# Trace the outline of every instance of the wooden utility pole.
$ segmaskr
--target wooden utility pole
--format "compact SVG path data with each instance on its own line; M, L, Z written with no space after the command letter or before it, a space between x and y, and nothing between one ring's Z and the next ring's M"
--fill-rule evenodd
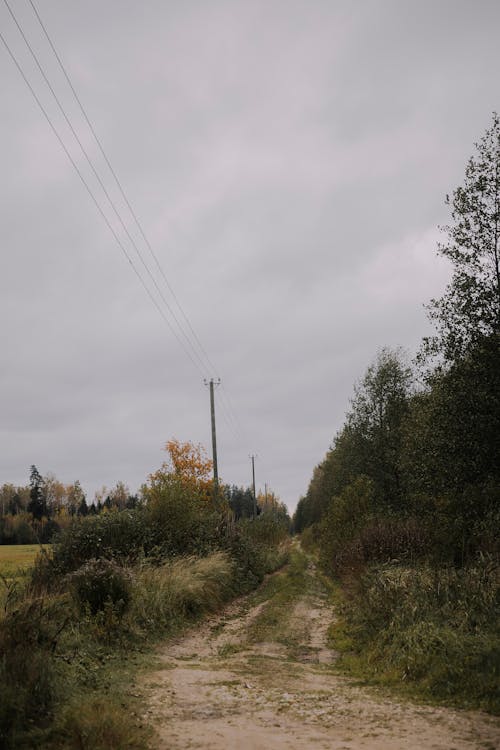
M253 518L255 519L257 515L256 491L255 480L255 461L256 455L252 453L250 456L252 464L252 474L253 496Z
M220 379L215 380L211 377L210 381L204 380L205 385L209 385L210 393L211 422L212 444L213 469L214 487L214 493L216 497L218 493L218 471L217 456L216 435L215 412L214 388L220 384Z

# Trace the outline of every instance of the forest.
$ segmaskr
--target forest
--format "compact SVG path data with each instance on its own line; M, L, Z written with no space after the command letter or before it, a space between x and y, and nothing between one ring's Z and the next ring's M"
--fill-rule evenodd
M437 251L450 262L451 278L442 297L430 301L426 307L436 333L424 340L413 362L403 350L382 349L356 385L345 420L322 461L315 467L306 495L300 499L294 517L295 531L301 534L303 545L318 554L322 569L342 583L345 624L332 629L332 640L345 650L344 663L354 672L361 670L384 682L410 685L425 696L498 710L498 687L500 675L499 590L500 468L500 123L497 113L467 164L464 182L446 199L452 216Z

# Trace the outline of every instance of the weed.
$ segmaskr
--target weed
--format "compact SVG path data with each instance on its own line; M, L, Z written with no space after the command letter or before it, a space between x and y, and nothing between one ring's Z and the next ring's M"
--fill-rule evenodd
M230 643L226 643L218 648L218 657L225 658L233 655L233 654L241 652L246 647L242 644Z
M89 699L82 699L72 704L66 709L61 725L60 733L64 741L64 747L73 750L144 750L144 731L138 718L124 712L123 707L116 699L107 697L103 699L94 697Z
M351 588L344 605L345 620L333 625L330 631L334 648L344 651L353 650L340 662L356 675L365 672L369 677L388 684L406 684L415 693L428 699L455 703L461 706L483 708L494 713L500 712L498 686L500 679L500 635L498 631L500 594L498 566L483 557L467 568L433 568L426 566L407 568L386 566L371 569L364 575L356 588Z
M198 616L204 612L213 612L231 596L233 566L229 556L223 552L217 552L205 558L185 558L156 567L145 565L135 574L131 606L130 619L146 630L161 629L174 629L188 619Z
M112 605L114 611L119 617L123 614L129 605L131 594L130 577L124 569L112 561L104 559L94 560L89 561L78 570L71 574L68 578L69 584L80 610L84 613L88 608L93 616L105 610L106 606Z

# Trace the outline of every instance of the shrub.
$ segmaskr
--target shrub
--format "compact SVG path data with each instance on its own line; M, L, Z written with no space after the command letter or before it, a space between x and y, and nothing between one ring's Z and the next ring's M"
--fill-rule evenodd
M428 538L423 526L416 518L376 518L362 527L359 533L359 545L362 557L363 563L398 561L411 561L423 557L429 548Z
M0 622L0 683L3 687L0 691L0 747L15 747L17 742L15 738L18 731L26 730L30 723L47 718L61 690L60 678L52 655L56 647L58 639L67 621L68 612L67 599L60 598L29 598L20 602L16 602Z
M329 572L338 572L344 568L358 566L360 558L358 534L360 530L367 522L373 505L374 491L373 481L364 476L359 476L350 484L345 487L339 495L332 498L330 506L320 524L320 560L323 567Z
M147 504L144 512L148 530L146 554L161 560L188 555L206 555L218 548L220 544L222 521L221 515L210 501L201 499L189 486L180 481L166 477L158 480L146 490Z
M465 632L475 632L498 621L500 603L499 566L489 559L482 557L469 567L458 569L452 567L434 568L424 565L414 568L385 566L370 569L360 580L354 602L357 616L363 625L376 630L411 625L418 619L431 619L439 623L448 624Z
M255 543L252 539L248 529L252 521L239 523L232 535L225 540L225 547L234 561L234 583L235 593L244 593L256 587L263 579L266 572L266 551L263 545Z
M63 577L79 568L90 560L103 558L123 563L132 563L143 555L147 532L142 508L132 510L104 513L97 516L75 519L70 526L57 537L53 546L51 556L43 555L37 558L32 574L32 582L35 590L50 589L60 585Z
M166 563L161 566L144 565L135 576L130 618L146 630L155 630L159 628L172 628L190 618L205 612L216 610L232 593L233 571L233 563L228 554L220 551L201 559L191 558L184 558Z
M129 604L131 596L131 589L130 578L126 571L111 560L101 559L95 559L89 561L78 570L71 574L68 578L75 599L82 611L89 610L92 615L104 610L107 604L112 604L115 612L120 616L125 612Z
M425 565L417 567L385 566L369 569L361 578L345 606L345 615L356 637L357 647L365 669L381 676L395 676L415 685L427 696L456 700L465 705L473 704L494 711L500 711L496 687L500 674L500 640L498 629L500 614L499 567L491 558L480 557L473 565L460 569L449 567L435 568Z
M131 716L124 713L122 705L108 696L105 700L94 698L82 699L67 708L62 723L62 733L65 739L64 747L76 750L138 750L144 749L144 736Z
M301 532L300 537L300 542L302 547L306 552L313 553L317 553L320 540L319 528L318 524L313 524L307 527Z

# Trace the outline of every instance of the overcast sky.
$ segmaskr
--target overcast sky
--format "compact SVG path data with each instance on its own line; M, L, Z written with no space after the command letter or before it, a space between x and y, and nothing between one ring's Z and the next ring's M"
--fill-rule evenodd
M166 276L211 362L196 368L145 291L124 252L128 254L167 319L176 325L97 183L1 0L0 28L124 248L119 247L2 44L0 115L0 482L26 483L31 463L69 483L79 478L90 499L97 488L123 480L133 491L162 463L162 445L172 437L210 445L209 394L202 377L221 376L224 389L216 392L220 476L224 481L247 485L251 479L250 453L256 453L257 486L267 482L292 510L343 421L353 386L382 346L404 346L412 356L429 327L422 304L442 292L451 271L436 255L437 226L449 220L443 197L462 181L466 161L500 105L500 3L496 0L300 0L140 0L33 0ZM164 297L173 310L175 301L119 194L27 0L8 0ZM177 308L188 338L192 333Z

